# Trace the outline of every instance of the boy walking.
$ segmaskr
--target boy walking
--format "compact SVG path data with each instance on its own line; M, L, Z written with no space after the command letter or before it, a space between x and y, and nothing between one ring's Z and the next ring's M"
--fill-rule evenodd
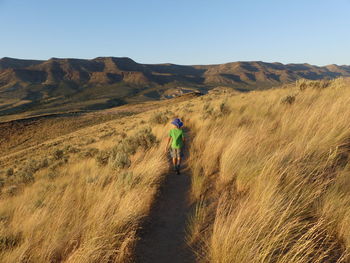
M171 144L171 151L170 151L172 159L174 170L178 174L180 174L180 166L182 154L182 151L184 144L185 139L183 130L181 128L183 125L182 121L178 117L171 122L175 127L170 130L166 147L166 151L168 151L170 142Z

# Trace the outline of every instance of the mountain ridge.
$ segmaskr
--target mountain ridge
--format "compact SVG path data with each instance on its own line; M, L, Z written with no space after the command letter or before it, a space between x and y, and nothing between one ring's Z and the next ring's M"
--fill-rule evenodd
M170 65L193 66L213 66L226 64L239 63L245 62L248 63L256 62L272 64L287 65L308 65L318 67L338 66L339 67L350 67L350 65L344 64L340 65L335 63L320 65L311 64L307 62L294 63L284 63L276 61L272 62L268 62L260 60L242 60L234 61L219 63L197 64L180 64L168 62L154 63L143 63L137 62L130 57L100 56L93 58L86 58L64 57L52 57L48 59L31 59L27 58L25 59L10 57L5 56L0 58L0 62L3 61L8 61L12 60L15 61L19 61L36 62L40 63L45 61L54 60L88 61L106 59L104 58L124 59L128 59L138 64L149 65Z
M283 64L278 62L248 61L240 61L221 64L201 65L181 65L169 63L157 64L141 64L127 57L99 57L92 59L64 58L51 58L47 60L35 60L4 57L0 61L0 115L35 110L49 110L56 111L61 105L64 109L75 110L100 109L127 103L168 98L192 91L206 92L211 89L219 86L223 86L242 91L274 87L303 78L313 80L338 78L337 77L350 77L350 66L333 64L321 67L306 63L300 64Z

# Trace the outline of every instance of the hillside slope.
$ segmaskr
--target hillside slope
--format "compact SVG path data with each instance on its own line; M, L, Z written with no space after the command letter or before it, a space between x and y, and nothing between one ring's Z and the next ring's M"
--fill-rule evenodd
M176 249L189 245L197 257L196 262L289 263L321 262L334 263L346 263L350 261L350 123L350 81L345 78L329 81L299 81L294 85L283 88L245 93L218 92L182 101L177 98L168 103L164 102L132 111L132 115L111 116L98 122L84 116L72 120L56 119L63 125L57 125L48 137L33 134L34 128L45 135L50 123L31 123L26 133L26 123L19 129L11 129L12 137L18 137L25 146L15 145L15 141L1 144L3 154L0 159L0 262L135 262L135 252L142 263L145 248L158 246L141 243L164 240L151 234L163 232L156 228L170 229L174 235L180 234L169 250L173 254L182 253ZM187 136L186 163L189 169L182 179L174 179L166 184L163 178L176 175L169 174L168 161L164 152L165 139L171 126L169 122L175 115L182 118L191 136ZM181 213L190 210L185 228L182 221L170 220L168 215L158 217L164 221L151 225L150 216L165 211L173 216L176 211L162 207L154 211L155 204L169 204L174 200L182 200ZM95 113L96 119L114 112L110 110ZM180 227L165 226L168 222L179 223ZM147 250L147 254L170 255ZM150 235L140 235L140 229ZM188 237L183 238L183 227ZM70 128L76 124L78 129Z
M1 142L0 170L0 262L133 262L133 248L137 239L136 233L149 211L167 168L167 163L159 143L163 135L155 129L151 130L144 120L151 118L153 111L135 114L97 113L91 116L81 116L59 117L55 119L40 119L28 120L24 123L16 123L21 129L11 128L10 143Z
M53 58L46 61L5 58L0 59L0 115L12 114L22 112L32 112L32 114L38 114L63 111L73 111L103 109L128 103L167 98L191 91L200 91L205 92L209 89L219 86L230 87L242 91L267 88L280 85L284 83L289 83L301 78L313 80L343 76L350 76L350 66L342 66L332 65L324 67L319 67L306 64L289 64L257 62L238 62L216 65L205 65L185 66L170 64L140 64L129 58L99 57L91 60L81 59L63 59Z
M231 96L226 94L199 98L200 103L193 102L182 112L196 137L190 144L190 166L192 170L192 198L195 208L189 220L188 242L198 254L198 262L218 262L223 263L236 262L249 263L276 262L281 263L350 262L350 122L350 80L339 79L332 81L299 81L292 87Z

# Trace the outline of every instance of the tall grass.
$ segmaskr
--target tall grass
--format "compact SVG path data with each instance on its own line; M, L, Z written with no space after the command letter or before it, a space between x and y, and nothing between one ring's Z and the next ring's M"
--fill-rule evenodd
M190 221L188 237L189 243L199 252L198 261L203 262L323 262L349 262L350 242L350 176L348 163L350 151L350 86L347 80L341 79L319 83L303 81L292 87L232 96L218 95L209 99L203 97L195 103L197 108L188 120L195 137L191 146L190 165L196 178L192 188L192 197L201 206L200 217L196 211ZM224 102L231 111L227 114L220 114L220 106ZM286 96L294 97L292 103L283 103ZM210 106L202 107L204 101ZM205 109L210 108L210 115Z
M174 113L183 119L190 130L192 140L187 140L190 153L188 163L192 171L190 201L194 211L189 217L187 229L187 241L194 249L199 262L238 262L247 263L276 262L280 263L329 262L350 262L350 175L349 157L350 151L350 83L345 78L332 81L315 82L301 81L285 88L239 94L235 93L213 94L193 99L189 102L172 105L165 111L168 120ZM167 167L164 152L164 142L157 144L167 133L165 118L159 121L158 114L152 112L82 129L53 141L6 156L6 164L10 163L12 158L20 158L6 174L6 180L0 183L7 190L7 195L1 193L0 206L0 262L132 262L138 227L149 212ZM38 161L32 171L33 179L17 188L12 188L20 166L32 151L35 160L48 159L48 164L43 165ZM135 128L144 125L146 120L152 121L153 128L138 133ZM54 149L58 149L52 158L46 155ZM60 144L66 141L71 145L66 149Z
M163 148L154 143L149 142L138 136L139 140L133 140L135 151L130 156L130 163L128 168L99 165L93 156L82 158L77 154L70 156L69 162L62 164L51 172L50 168L44 168L34 172L35 181L28 185L24 186L12 196L3 195L0 201L0 262L100 262L133 262L133 249L137 238L136 234L141 222L148 214L153 202L160 183L167 168L167 163L164 157ZM112 136L95 143L96 147L103 151L116 144L119 137ZM134 131L131 117L127 128L130 134L139 134ZM88 133L98 135L100 126L91 127ZM150 129L142 135L152 135ZM80 138L81 134L71 134L70 138L76 136Z

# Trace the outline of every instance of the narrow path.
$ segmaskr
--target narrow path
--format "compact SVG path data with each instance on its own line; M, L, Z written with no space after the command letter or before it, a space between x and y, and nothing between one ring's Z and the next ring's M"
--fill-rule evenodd
M168 174L162 187L154 208L151 213L148 223L144 227L140 236L141 238L136 247L136 263L190 263L195 262L194 257L190 249L186 246L185 237L185 230L188 212L189 212L188 197L191 183L191 179L189 175L189 169L185 167L180 175L176 175L173 171Z

